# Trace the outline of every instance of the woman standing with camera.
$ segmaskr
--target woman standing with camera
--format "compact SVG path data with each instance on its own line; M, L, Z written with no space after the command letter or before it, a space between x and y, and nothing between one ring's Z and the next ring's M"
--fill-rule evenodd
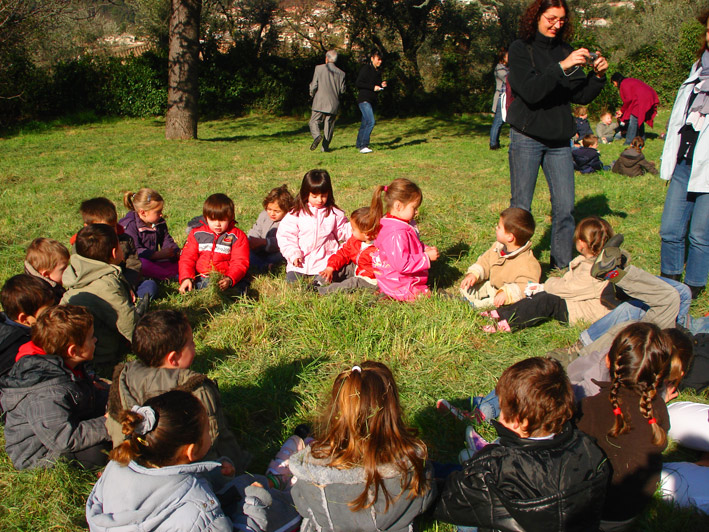
M704 288L709 274L709 115L709 42L709 9L698 18L706 28L699 59L693 66L689 76L679 89L669 122L663 151L660 175L662 179L670 180L663 212L660 232L661 240L661 276L679 280L684 270L684 283L690 286L694 300ZM689 245L685 268L685 240L688 235Z
M520 25L520 39L513 42L509 49L509 82L514 98L508 110L507 120L511 127L509 155L511 186L511 207L518 207L530 211L539 168L543 170L550 190L552 209L551 265L560 268L566 267L573 257L573 236L575 225L573 213L575 195L573 163L571 153L570 140L576 130L570 103L588 104L600 93L606 81L605 72L609 65L604 58L583 48L575 50L563 41L571 32L568 6L565 0L535 0L526 10ZM582 69L586 64L593 69L587 75Z

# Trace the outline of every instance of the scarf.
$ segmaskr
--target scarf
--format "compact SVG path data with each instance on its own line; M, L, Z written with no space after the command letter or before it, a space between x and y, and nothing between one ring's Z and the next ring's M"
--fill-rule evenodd
M687 113L686 123L690 125L697 131L701 131L705 119L709 111L709 50L705 49L700 60L701 62L701 71L699 76L699 80L696 84L693 90L696 96Z

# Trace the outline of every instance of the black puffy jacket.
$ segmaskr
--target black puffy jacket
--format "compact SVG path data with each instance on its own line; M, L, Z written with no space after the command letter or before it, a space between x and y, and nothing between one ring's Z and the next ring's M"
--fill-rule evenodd
M538 532L577 532L598 530L610 469L604 454L592 439L569 423L551 440L523 439L497 422L493 422L500 438L499 444L490 444L463 465L463 470L455 472L449 476L434 514L436 519L462 526L478 526L481 530L493 530Z

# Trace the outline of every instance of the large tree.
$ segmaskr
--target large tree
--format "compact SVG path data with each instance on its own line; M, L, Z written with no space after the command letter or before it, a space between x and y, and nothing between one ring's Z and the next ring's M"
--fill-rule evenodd
M172 9L169 27L168 86L168 106L166 116L166 139L184 139L197 138L198 116L200 52L200 18L202 4L201 0L172 0Z

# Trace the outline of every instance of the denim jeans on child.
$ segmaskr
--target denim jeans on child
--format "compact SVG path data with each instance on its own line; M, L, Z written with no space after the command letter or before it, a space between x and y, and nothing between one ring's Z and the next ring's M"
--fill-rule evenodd
M512 128L510 134L509 160L511 185L511 197L510 206L522 208L530 212L540 165L544 172L550 191L552 210L551 257L553 265L559 268L567 267L573 256L573 238L575 223L573 215L575 194L573 161L569 144L551 146L527 136Z
M580 334L580 339L584 345L588 345L599 338L615 324L633 321L641 320L649 307L645 302L634 299L622 303L606 315L595 322ZM688 286L678 281L658 276L658 278L672 286L676 289L680 297L680 307L677 319L677 323L684 324L691 304L691 292Z
M498 98L496 109L490 131L490 147L499 147L500 143L500 133L502 126L505 122L502 120L501 99L502 98Z
M685 240L688 235L689 249L686 259L686 268L684 282L688 285L698 287L706 285L709 268L709 193L687 193L691 167L684 161L677 164L669 184L662 216L660 235L662 240L661 249L661 272L667 274L680 275L685 268Z
M356 145L357 149L361 149L369 146L370 140L370 136L375 124L375 120L371 103L367 102L362 102L358 104L362 115L361 124L358 134Z

